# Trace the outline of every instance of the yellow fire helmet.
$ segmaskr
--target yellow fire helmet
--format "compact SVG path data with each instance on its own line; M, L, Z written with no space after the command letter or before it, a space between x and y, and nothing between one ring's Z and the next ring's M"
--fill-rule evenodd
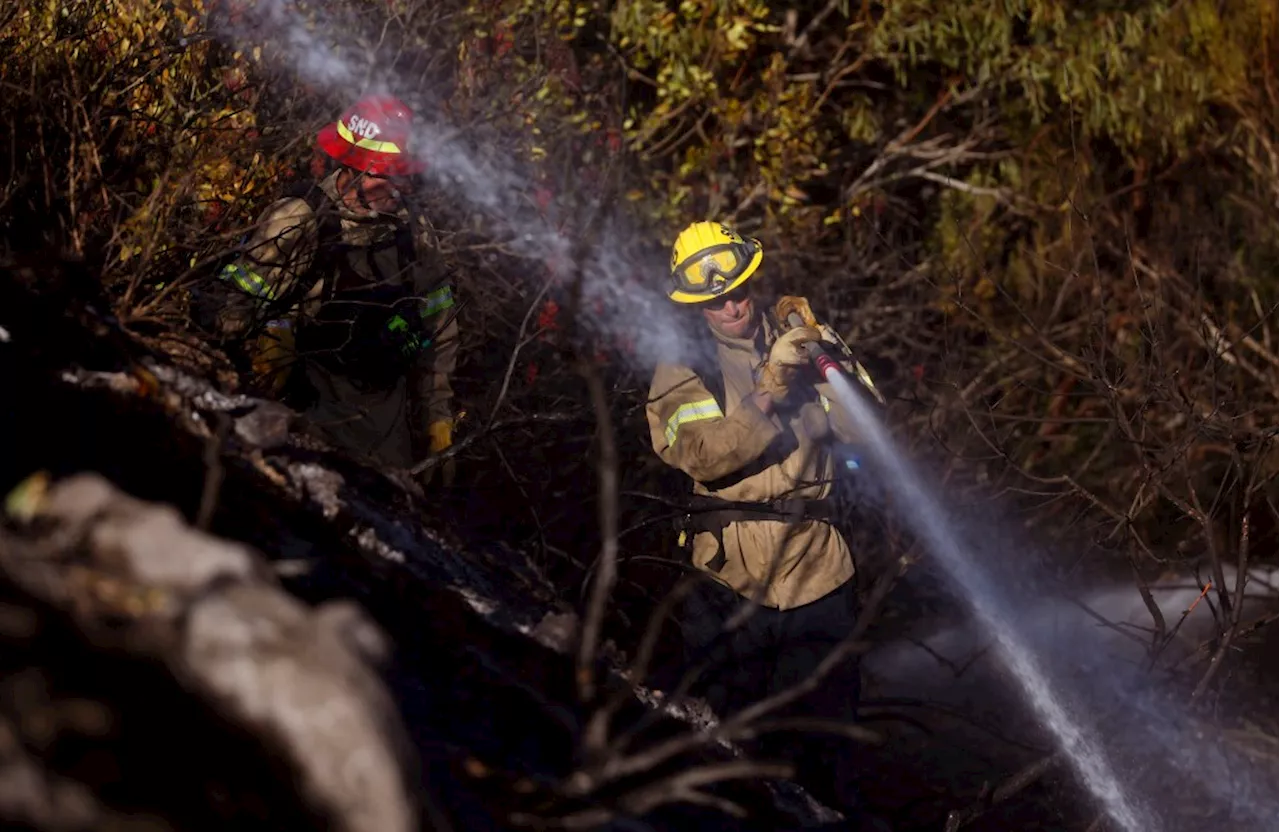
M732 291L744 283L757 271L763 258L763 247L757 239L744 237L720 222L702 221L689 225L676 239L672 252L669 298L678 303L695 304L707 301Z

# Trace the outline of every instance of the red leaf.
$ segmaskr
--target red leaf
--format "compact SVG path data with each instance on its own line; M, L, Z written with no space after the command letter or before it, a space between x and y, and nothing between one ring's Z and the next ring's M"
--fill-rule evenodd
M513 48L514 42L509 27L501 24L496 30L492 38L494 55L498 58L502 57Z
M554 330L558 328L557 318L559 311L558 304L553 300L547 300L544 304L538 318L538 325L539 329Z
M225 205L220 202L213 201L206 204L203 212L202 219L203 224L207 227L216 229L221 227L220 223L225 213Z

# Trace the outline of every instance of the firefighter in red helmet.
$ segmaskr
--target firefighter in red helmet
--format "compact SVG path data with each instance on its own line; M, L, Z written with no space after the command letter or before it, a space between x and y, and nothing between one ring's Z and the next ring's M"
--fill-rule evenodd
M426 221L410 212L404 199L425 163L413 152L412 111L392 96L372 95L360 99L317 135L317 148L338 166L320 181L296 186L268 207L236 255L219 273L223 286L234 289L213 315L219 335L247 341L258 388L277 394L285 393L334 444L384 465L402 468L451 446L454 415L451 376L456 365L458 342L457 308L447 271L433 254ZM451 466L441 466L445 481L452 479Z

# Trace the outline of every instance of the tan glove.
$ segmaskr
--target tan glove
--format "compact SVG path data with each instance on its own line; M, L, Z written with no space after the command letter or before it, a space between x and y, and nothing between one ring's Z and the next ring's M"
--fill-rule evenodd
M789 316L796 313L801 319L804 325L808 327L818 328L819 325L806 298L798 296L784 296L777 301L774 310L775 319L783 326L790 326Z
M838 348L841 355L852 355L847 346L834 330L827 324L818 322L807 299L799 296L784 296L777 301L774 311L775 319L783 325L790 325L789 318L792 313L798 315L806 326L817 329L823 342L830 344Z
M282 392L296 358L295 339L290 321L272 321L267 324L265 329L255 340L251 348L251 359L254 387L269 395L278 397Z
M762 368L755 388L756 392L767 394L775 405L780 404L786 399L798 370L808 364L810 359L803 345L812 341L819 341L821 337L817 329L807 326L793 328L776 339Z

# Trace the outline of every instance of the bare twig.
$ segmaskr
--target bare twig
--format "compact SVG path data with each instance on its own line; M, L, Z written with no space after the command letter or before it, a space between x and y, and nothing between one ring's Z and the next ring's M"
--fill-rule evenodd
M948 815L943 832L956 832L976 819L995 806L1007 800L1037 781L1061 761L1061 751L1043 757L1020 770L991 791L986 792L976 801L968 807L952 811Z
M541 413L501 420L489 424L481 431L464 437L444 451L429 456L408 469L411 474L416 475L457 456L479 440L491 437L495 433L514 428L542 424L561 424L579 420L580 416L567 413Z
M597 468L599 480L598 508L602 540L597 573L583 620L577 654L576 679L582 701L589 701L595 697L595 659L603 622L605 606L617 577L618 537L618 460L607 396L600 374L588 356L579 360L580 371L586 380L597 422L599 457Z
M630 681L639 684L647 672L663 624L674 608L686 597L701 576L688 574L669 592L664 596L651 615L628 674ZM583 732L582 745L588 754L601 754L608 745L608 729L609 721L617 710L632 694L630 687L619 688L606 702L592 713Z
M543 284L532 300L521 322L516 338L516 343L512 350L500 389L494 402L488 423L487 428L492 429L508 389L518 357L523 347L536 337L538 332L526 338L525 334L530 320L540 301L554 283L554 277L549 277Z
M1238 551L1238 557L1233 609L1229 627L1222 635L1219 645L1204 674L1193 691L1191 698L1193 702L1198 700L1204 693L1223 661L1240 626L1243 603L1244 588L1248 580L1248 562L1249 520L1247 512L1242 518Z
M576 772L566 784L570 794L587 795L605 784L651 769L678 755L703 745L734 737L740 732L750 733L759 719L790 704L811 691L840 663L861 647L862 636L875 618L888 591L908 566L904 559L900 559L896 569L886 569L878 578L853 628L840 643L835 646L809 676L792 686L742 709L705 733L676 736L629 756L616 755L605 759L592 769Z

